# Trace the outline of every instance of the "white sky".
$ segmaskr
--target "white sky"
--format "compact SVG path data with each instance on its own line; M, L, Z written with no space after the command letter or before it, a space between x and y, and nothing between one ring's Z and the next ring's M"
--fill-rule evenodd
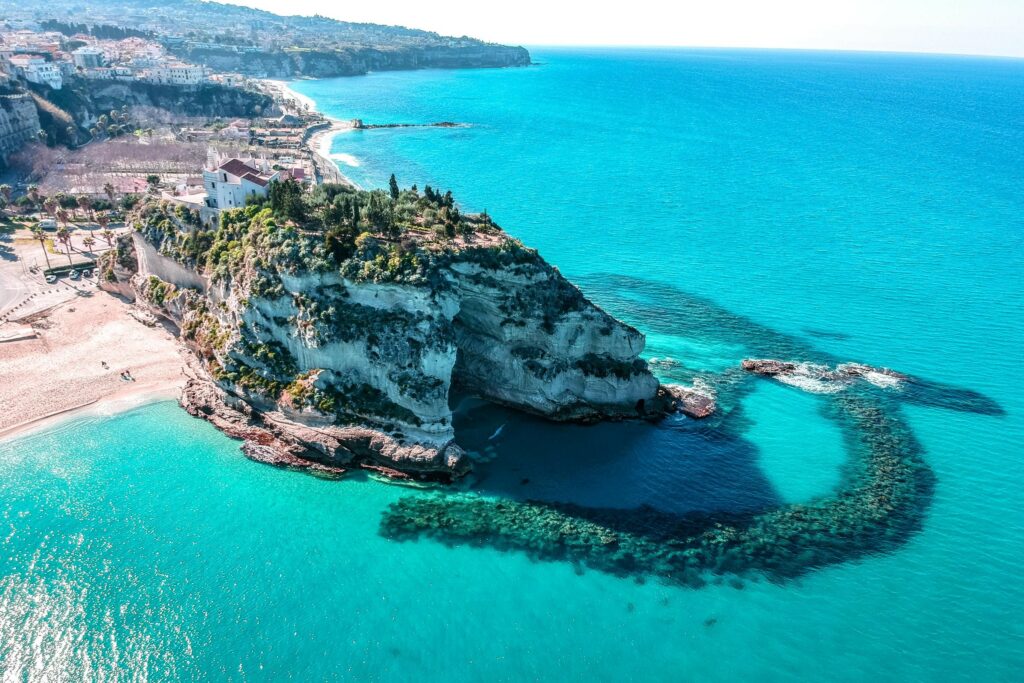
M318 14L344 20L403 25L457 36L466 35L496 42L527 45L620 45L762 47L931 52L1000 55L1024 57L1024 0L675 0L593 0L515 0L497 3L486 0L383 0L343 3L333 0L221 0L287 14Z

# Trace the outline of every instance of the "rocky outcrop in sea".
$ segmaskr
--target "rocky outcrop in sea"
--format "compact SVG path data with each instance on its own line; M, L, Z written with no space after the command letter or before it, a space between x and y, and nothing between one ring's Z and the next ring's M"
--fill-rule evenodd
M559 421L588 422L610 419L658 419L673 411L701 419L714 411L714 396L705 388L659 384L641 358L645 336L598 308L542 258L490 224L455 241L395 244L386 238L365 233L339 268L325 266L314 237L273 225L270 214L250 210L229 212L216 232L198 224L186 213L154 200L135 216L139 231L129 240L122 240L103 268L105 287L132 297L179 328L181 340L202 359L208 380L189 383L182 405L246 442L246 454L262 461L293 466L301 459L337 468L371 464L387 474L449 480L465 472L469 465L455 439L449 393L453 387L492 402ZM197 266L188 249L212 242L216 259ZM221 236L224 250L235 250L235 261L223 265L217 243Z

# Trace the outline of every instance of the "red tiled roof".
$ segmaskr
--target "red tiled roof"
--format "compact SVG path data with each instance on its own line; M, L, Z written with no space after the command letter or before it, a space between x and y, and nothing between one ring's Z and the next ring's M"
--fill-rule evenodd
M258 169L252 167L239 159L231 159L231 160L223 164L219 167L219 170L240 177L244 177L251 174L258 175L259 173Z
M266 186L270 180L266 177L255 173L249 173L241 177L253 183L262 187Z

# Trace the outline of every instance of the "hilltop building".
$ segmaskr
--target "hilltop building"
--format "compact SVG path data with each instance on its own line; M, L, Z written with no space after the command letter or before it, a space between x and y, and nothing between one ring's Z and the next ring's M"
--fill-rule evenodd
M104 67L105 63L105 57L103 51L91 46L84 46L77 49L72 52L72 57L75 67L83 69Z
M55 90L61 89L63 82L63 77L59 66L37 55L14 54L8 60L15 73L31 83L45 85Z
M227 160L211 159L203 173L203 180L206 193L205 204L207 208L219 211L242 207L253 198L269 196L269 183L281 179L282 172L272 170L266 160L232 158Z
M154 67L148 70L146 79L152 82L161 84L185 86L190 85L200 85L208 80L208 70L202 66L180 63L171 63Z

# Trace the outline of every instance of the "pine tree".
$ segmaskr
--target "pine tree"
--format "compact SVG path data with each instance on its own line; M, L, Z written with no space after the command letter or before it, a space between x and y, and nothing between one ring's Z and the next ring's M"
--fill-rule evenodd
M390 192L392 200L398 201L399 196L400 192L396 177L393 173L391 175L389 183Z

